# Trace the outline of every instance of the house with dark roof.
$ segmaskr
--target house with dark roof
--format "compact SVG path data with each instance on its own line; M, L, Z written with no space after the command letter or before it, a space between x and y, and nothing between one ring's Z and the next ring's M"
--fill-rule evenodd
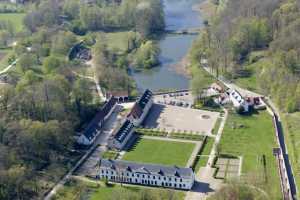
M101 159L99 162L99 166L97 176L97 178L104 179L114 182L120 182L130 184L144 185L169 188L185 190L190 190L194 184L195 178L194 171L190 168L185 168L174 166L169 166L152 164L138 163L119 160Z
M126 144L127 142L131 137L134 131L134 125L130 120L126 119L121 125L121 126L114 131L112 135L109 139L108 144L111 148L119 149L119 150L123 148Z
M110 116L111 114L114 110L117 104L117 99L113 97L111 97L103 106L90 123L89 123L87 127L82 134L78 137L77 142L78 143L82 145L89 145L93 144L93 143L98 135L99 135L103 126L105 122Z
M141 125L143 121L148 113L153 104L153 93L149 90L147 89L143 94L137 101L131 111L127 117L130 121L131 120L134 125L137 126Z

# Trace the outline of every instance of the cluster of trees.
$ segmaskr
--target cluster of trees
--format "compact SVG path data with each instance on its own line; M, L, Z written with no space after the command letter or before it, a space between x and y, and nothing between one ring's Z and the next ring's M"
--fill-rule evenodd
M125 29L135 29L145 38L156 32L164 30L164 15L161 0L138 0L134 1L130 0L114 1L99 0L92 4L85 3L79 0L67 0L63 1L53 0L48 0L36 5L32 11L25 17L25 25L29 30L34 31L39 27L44 26L50 27L57 26L65 26L70 30L78 34L83 34L89 31L95 31L100 30L107 31Z
M85 79L81 79L75 76L71 69L80 64L71 62L66 59L70 49L74 44L78 42L76 36L71 32L63 30L53 30L46 28L40 28L33 33L25 36L20 39L14 50L15 55L18 59L16 67L12 68L6 76L8 81L0 86L0 199L36 199L40 198L50 185L43 187L41 174L45 174L50 177L53 176L47 171L53 166L63 172L72 158L72 151L75 143L74 139L75 133L79 126L84 123L89 121L97 111L99 104L99 100L92 96L90 89L91 83ZM56 178L50 181L57 181Z
M253 0L232 0L227 2L225 8L219 11L216 15L205 28L191 50L190 57L194 62L203 63L203 60L207 61L207 66L218 76L222 75L229 79L233 79L254 75L247 72L246 66L249 64L257 63L256 73L257 79L257 89L261 92L271 96L284 111L292 112L300 110L300 95L298 95L300 90L300 45L299 28L300 6L298 0L286 0L282 1L276 0L267 0L263 1ZM259 50L265 52L262 58L251 59L251 53Z

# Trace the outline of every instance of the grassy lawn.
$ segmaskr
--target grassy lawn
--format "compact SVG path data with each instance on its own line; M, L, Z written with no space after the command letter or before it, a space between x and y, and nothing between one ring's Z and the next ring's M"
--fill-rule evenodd
M215 140L212 138L207 138L203 148L202 149L199 155L198 155L195 167L195 172L197 172L200 168L201 167L207 166L206 165L208 160L208 156L210 153L213 146Z
M275 138L275 135L271 117L266 111L263 111L258 114L254 114L251 116L242 116L234 113L230 113L224 129L220 145L220 150L222 154L228 154L236 156L243 156L243 160L242 171L243 174L252 173L261 173L268 178L268 182L272 184L272 190L271 194L277 199L280 195L280 189L279 178L277 168L277 164L274 157L272 153L272 148L277 146ZM266 159L266 175L264 172L264 168L262 163L263 154Z
M294 175L298 189L300 188L300 166L299 161L300 163L300 156L299 158L300 152L300 112L296 112L298 113L288 114L281 114L284 128L285 137L287 148L288 148L289 158L293 168Z
M183 200L185 196L185 193L181 191L177 191L164 189L153 188L141 186L122 186L113 184L108 186L103 183L98 184L91 182L86 182L75 180L71 180L66 183L62 189L61 188L52 200L77 200L81 199L90 200L103 200L128 199L126 200L133 199L142 199L142 195L147 194L156 199L169 200L167 199L179 200Z
M105 159L116 159L116 158L118 155L118 153L114 151L107 151L103 153L102 157Z
M91 200L109 200L109 199L113 200L117 198L118 199L131 199L133 195L137 199L142 199L141 194L146 193L151 194L151 196L156 197L158 198L156 199L166 200L170 199L179 200L183 200L185 196L185 193L183 192L171 190L157 189L153 189L148 187L136 186L137 187L124 186L122 187L118 185L113 185L109 187L103 187L96 190L95 192L91 194L90 199ZM172 196L174 198L169 198Z
M120 31L122 32L117 32L105 33L105 36L107 44L109 49L119 49L121 53L127 50L128 46L128 40L130 32L128 31Z
M9 21L11 21L13 24L15 28L15 29L17 32L22 30L23 28L23 19L25 16L25 14L23 13L0 13L0 20Z
M6 48L8 49L0 49L0 71L2 70L9 65L8 60L10 56L11 53L13 53L13 50L10 48Z
M124 155L123 159L126 160L139 162L150 163L154 163L168 165L175 165L185 167L192 152L195 146L195 145L191 143L179 142L174 142L158 140L142 139L137 141L136 145L128 152Z
M216 122L213 129L212 130L212 134L215 135L216 135L219 129L220 125L222 121L222 118L219 117Z

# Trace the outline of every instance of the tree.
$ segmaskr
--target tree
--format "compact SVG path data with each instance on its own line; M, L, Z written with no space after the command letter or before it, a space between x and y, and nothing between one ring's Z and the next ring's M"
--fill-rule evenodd
M135 60L134 64L138 67L143 68L150 68L154 66L159 64L159 60L158 58L160 51L159 47L154 43L152 41L148 41L144 43L143 43L138 50L135 57L136 57Z
M62 61L56 57L54 56L48 56L50 57L46 57L43 62L43 69L44 73L50 73L57 69L62 65Z

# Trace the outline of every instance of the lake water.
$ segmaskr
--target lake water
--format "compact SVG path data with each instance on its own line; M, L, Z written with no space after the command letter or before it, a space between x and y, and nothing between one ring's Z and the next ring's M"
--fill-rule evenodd
M148 88L154 91L165 89L189 89L189 79L185 76L176 72L173 66L178 63L185 57L191 47L193 40L198 36L194 35L182 35L168 34L159 40L159 44L161 51L159 58L161 62L160 66L153 68L149 70L145 70L137 72L133 71L132 75L136 82L138 88L140 92ZM202 0L164 0L165 19L166 25L166 30L179 30L191 28L198 28L202 26L202 20L200 17L198 12L192 9L193 5L198 3Z

